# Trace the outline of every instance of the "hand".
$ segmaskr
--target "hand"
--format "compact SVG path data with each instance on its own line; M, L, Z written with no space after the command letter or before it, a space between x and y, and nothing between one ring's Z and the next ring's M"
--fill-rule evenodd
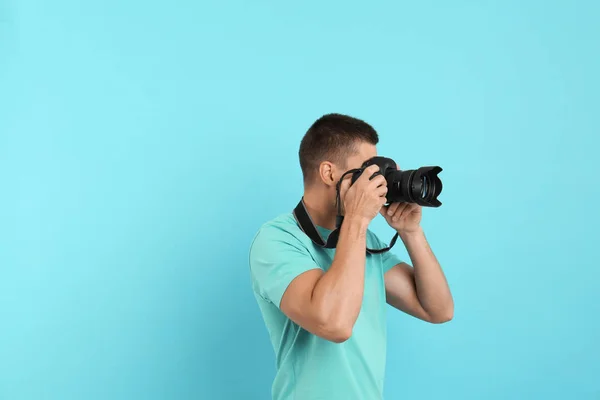
M378 213L386 202L387 187L387 183L385 179L382 175L378 175L372 179L369 178L375 173L379 171L379 166L374 164L365 169L355 183L351 185L351 175L347 176L342 182L340 189L340 196L344 211L344 216L347 218L357 217L370 222Z
M382 207L381 212L388 224L400 234L405 233L413 233L419 230L422 213L422 207L417 204L401 202L402 203L393 203L386 207Z

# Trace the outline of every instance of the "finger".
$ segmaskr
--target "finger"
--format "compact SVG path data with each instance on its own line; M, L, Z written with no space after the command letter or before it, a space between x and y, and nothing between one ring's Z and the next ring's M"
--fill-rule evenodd
M415 203L411 203L407 209L403 214L402 217L407 216L416 211L421 207L419 205Z
M377 187L382 186L387 186L387 182L386 178L382 175L378 175L374 180L378 183Z
M340 182L339 197L339 203L341 203L336 205L341 208L341 212L345 215L345 200L349 189L351 185L351 177L346 177L348 178L343 179L341 183Z
M404 212L408 207L410 205L407 203L402 203L398 208L394 214L392 218L393 221L398 221L401 219Z
M388 208L387 213L388 216L393 216L397 209L402 203L394 202L396 203L392 203Z
M388 190L387 186L380 186L375 189L375 192L379 197L384 196L387 194Z
M340 185L340 196L343 198L350 187L351 185L351 176L346 176L342 181Z
M384 176L380 175L378 175L374 178L373 178L369 184L372 188L378 188L383 186L387 186L387 182Z
M361 181L363 183L369 182L369 181L373 174L379 171L380 169L378 165L377 164L373 164L366 168L361 175L357 181Z
M405 207L397 218L398 221L410 215L415 209L416 204L410 203L412 204L407 204L407 206Z
M413 203L409 203L402 211L398 218L398 220L399 220L408 216L409 215L419 207L417 204Z

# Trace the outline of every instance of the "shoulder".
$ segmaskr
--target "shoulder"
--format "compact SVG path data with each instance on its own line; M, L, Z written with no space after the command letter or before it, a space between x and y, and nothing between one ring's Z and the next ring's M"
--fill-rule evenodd
M279 307L283 295L287 288L296 277L309 270L319 268L308 249L307 237L301 230L292 213L278 216L262 224L258 229L250 245L249 258L250 273L254 292L264 299Z
M289 233L292 233L297 230L300 231L300 229L292 213L288 211L288 213L281 214L263 223L259 228L257 234L264 232L273 232L277 231Z
M307 246L305 235L300 228L292 213L284 213L262 224L255 233L250 246L250 251L251 255L259 251L263 251L267 249L273 249L282 246L291 246L301 250Z

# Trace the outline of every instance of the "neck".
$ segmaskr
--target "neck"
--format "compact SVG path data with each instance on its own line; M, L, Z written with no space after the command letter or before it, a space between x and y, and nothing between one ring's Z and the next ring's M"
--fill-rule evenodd
M330 188L324 187L306 187L304 193L304 204L311 218L315 224L330 230L334 230L336 221L337 210L335 202L335 192L332 197Z

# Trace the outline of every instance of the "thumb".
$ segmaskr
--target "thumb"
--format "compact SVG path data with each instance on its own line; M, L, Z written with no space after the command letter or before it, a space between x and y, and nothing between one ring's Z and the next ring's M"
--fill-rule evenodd
M351 185L351 177L348 176L343 179L340 186L340 197L343 199L345 196Z

